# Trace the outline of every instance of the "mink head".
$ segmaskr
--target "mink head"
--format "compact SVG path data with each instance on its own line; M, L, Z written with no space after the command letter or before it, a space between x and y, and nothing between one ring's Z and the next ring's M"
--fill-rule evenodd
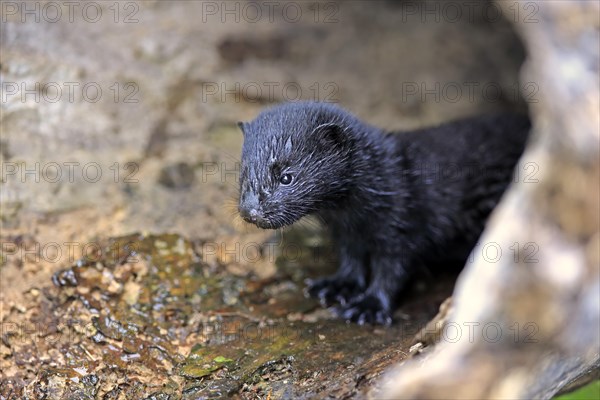
M324 208L331 207L342 200L351 185L351 165L352 145L350 116L344 111L329 104L306 102L283 104L264 111L254 121L239 124L244 134L241 165L239 210L240 214L246 221L266 229L276 229L293 223L304 216Z

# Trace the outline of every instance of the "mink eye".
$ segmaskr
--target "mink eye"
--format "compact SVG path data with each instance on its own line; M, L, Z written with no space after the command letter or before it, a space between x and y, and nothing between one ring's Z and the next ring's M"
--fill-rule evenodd
M293 179L292 175L288 173L289 174L283 174L280 178L280 183L283 185L288 185L292 183Z

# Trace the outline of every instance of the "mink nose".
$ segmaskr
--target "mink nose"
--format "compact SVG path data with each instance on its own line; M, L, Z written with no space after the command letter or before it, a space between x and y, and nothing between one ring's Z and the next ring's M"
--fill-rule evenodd
M239 210L241 217L250 222L255 223L257 222L258 212L255 208L246 208L242 206L240 206Z
M258 210L259 206L259 201L258 196L253 193L246 192L243 196L239 206L239 212L242 218L249 222L253 223L257 222L259 218L259 214Z

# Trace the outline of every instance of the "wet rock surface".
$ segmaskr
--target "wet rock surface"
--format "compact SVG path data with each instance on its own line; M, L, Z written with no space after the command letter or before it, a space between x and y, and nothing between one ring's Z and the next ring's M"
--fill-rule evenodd
M435 313L435 308L451 291L453 280L451 276L426 284L428 291L416 290L406 298L394 325L389 328L358 326L334 318L314 301L302 296L303 280L312 269L299 270L284 258L278 258L278 270L269 280L250 275L234 276L221 267L213 268L204 261L192 242L178 235L150 235L134 234L108 240L99 251L54 274L53 284L31 289L27 296L37 299L24 309L14 311L10 324L3 325L2 394L5 398L33 399L37 398L168 399L217 398L234 395L240 398L273 397L317 398L344 397L363 394L383 371L406 357L413 336ZM314 256L325 249L313 247L309 257L319 262L314 267L327 269L327 259Z

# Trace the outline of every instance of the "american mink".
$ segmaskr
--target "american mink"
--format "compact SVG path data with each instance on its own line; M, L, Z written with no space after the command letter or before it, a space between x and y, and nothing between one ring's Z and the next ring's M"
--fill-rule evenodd
M483 230L486 219L511 181L513 170L524 149L530 127L527 116L509 114L474 117L414 131L391 133L371 126L335 105L313 102L296 102L276 106L263 112L253 121L239 124L244 136L241 165L239 213L245 220L265 229L275 229L289 225L309 214L317 214L330 230L339 253L340 267L334 276L309 282L308 293L329 305L338 301L337 312L342 318L360 323L390 324L397 296L413 271L429 264L457 260L464 264Z

